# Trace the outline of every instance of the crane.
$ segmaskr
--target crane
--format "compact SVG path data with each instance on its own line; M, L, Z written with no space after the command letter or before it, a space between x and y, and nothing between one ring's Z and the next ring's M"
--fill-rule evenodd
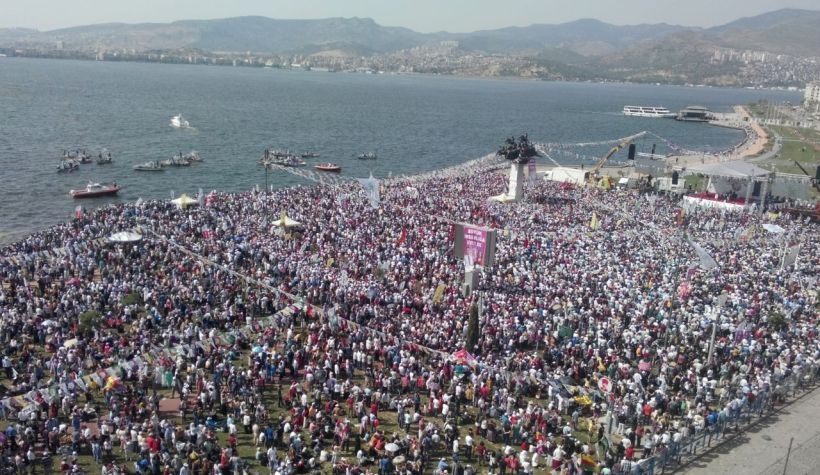
M644 131L637 134L622 139L618 144L613 147L603 156L602 156L591 170L589 176L589 180L590 184L594 185L598 183L599 176L598 175L601 169L612 156L629 145L635 140L645 135L648 132Z
M797 161L794 161L795 165L807 176L811 179L811 176L807 170ZM817 181L812 179L811 182L812 186L816 188L819 192L820 190L820 185Z

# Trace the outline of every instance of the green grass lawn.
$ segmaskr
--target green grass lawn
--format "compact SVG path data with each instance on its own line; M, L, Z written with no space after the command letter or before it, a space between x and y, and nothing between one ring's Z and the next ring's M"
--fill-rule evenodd
M239 426L237 435L238 441L237 448L240 457L250 464L252 474L256 470L263 474L267 472L267 468L260 465L255 458L255 442L252 434L244 434L243 428ZM379 416L380 423L379 431L389 437L396 432L403 436L404 432L398 426L396 412L380 411ZM288 415L286 408L278 408L275 385L271 385L265 390L264 401L269 411L271 421L277 421L280 415ZM90 446L84 445L77 457L78 465L89 473L100 473L100 468L91 455ZM132 470L134 461L126 461L124 455L118 446L114 448L112 456L105 458L104 463L112 462ZM424 473L432 473L439 458L444 456L450 464L451 460L449 448L441 446L431 457L432 462L425 468ZM587 417L582 417L574 436L583 443L589 443L591 435L586 431L589 425ZM502 452L504 448L500 442L500 435L493 444L486 439L476 436L475 443L483 440L489 451ZM176 414L166 414L166 419L170 419L178 426L187 427L192 420L191 414L184 421ZM224 432L216 432L220 447L227 447L228 434ZM470 414L473 421L478 410L473 407L462 405L461 414ZM339 455L355 463L355 454L352 450L353 443L350 450ZM302 438L306 446L310 447L312 442L307 430L302 430ZM467 430L473 426L460 423L459 430L462 439ZM328 462L322 465L322 473L331 474L333 469ZM59 470L60 457L55 454L53 469L56 474ZM363 384L363 375L359 370L354 379L359 384ZM157 390L162 396L170 397L170 390ZM236 360L238 366L243 366L245 358L241 357ZM532 399L532 403L545 404L544 400ZM549 473L543 469L535 471L536 475ZM412 426L410 434L416 436L416 426ZM422 392L422 407L428 399ZM435 423L440 427L444 424L440 418ZM289 381L286 377L284 391L285 393ZM282 449L277 449L281 459ZM43 470L37 465L38 472ZM477 465L474 458L472 464Z

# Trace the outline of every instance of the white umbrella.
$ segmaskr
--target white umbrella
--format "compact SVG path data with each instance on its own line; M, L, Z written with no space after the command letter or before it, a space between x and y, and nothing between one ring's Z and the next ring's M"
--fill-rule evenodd
M189 206L199 204L198 200L194 199L183 193L180 197L170 201L178 206L183 209Z
M278 227L283 227L287 228L300 226L301 223L286 216L284 216L284 222L282 218L281 218L273 222L271 226Z
M390 452L396 452L401 448L396 444L391 442L385 445L385 450L389 451Z
M131 231L125 231L121 232L115 233L108 237L109 242L120 242L118 243L127 242L134 242L138 241L142 239L142 235Z

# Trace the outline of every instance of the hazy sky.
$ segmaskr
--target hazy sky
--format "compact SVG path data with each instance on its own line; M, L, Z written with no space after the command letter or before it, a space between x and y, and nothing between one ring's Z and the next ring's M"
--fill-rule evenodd
M43 31L66 27L111 22L135 23L148 22L167 22L186 19L207 19L254 15L283 19L309 19L333 17L368 17L385 26L402 26L421 32L443 31L462 32L511 26L524 26L537 23L556 24L583 18L593 18L619 25L662 22L688 26L712 26L726 23L735 19L784 8L820 9L819 0L139 0L4 0L0 15L0 27L20 27L35 28Z

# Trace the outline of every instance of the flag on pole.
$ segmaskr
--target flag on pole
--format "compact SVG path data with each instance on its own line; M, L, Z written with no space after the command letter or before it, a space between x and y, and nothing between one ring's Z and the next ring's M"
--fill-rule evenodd
M594 211L589 225L592 230L596 230L599 229L600 225L599 220L596 213Z
M75 219L82 219L83 215L83 209L81 205L78 205L75 209L74 215Z

